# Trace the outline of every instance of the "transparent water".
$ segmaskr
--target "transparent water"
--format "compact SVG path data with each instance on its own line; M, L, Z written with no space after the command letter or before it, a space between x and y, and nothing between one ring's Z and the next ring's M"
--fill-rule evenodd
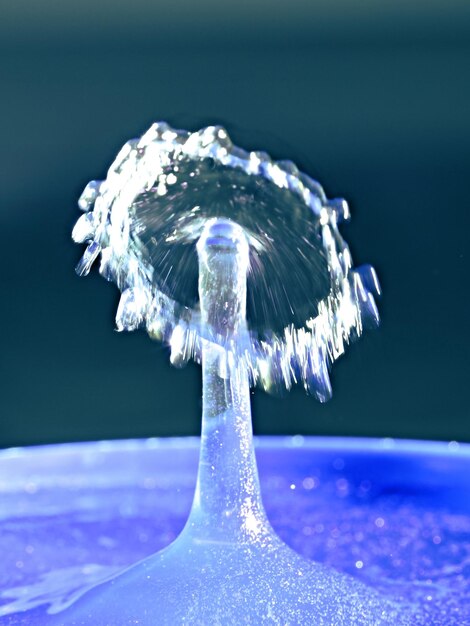
M292 324L301 328L309 318L318 315L318 304L330 294L330 278L322 238L322 228L319 220L312 219L312 210L302 198L286 187L280 187L262 176L248 173L243 169L220 163L210 157L196 160L183 156L166 166L153 186L137 197L131 207L131 230L134 234L134 240L146 262L153 268L153 280L166 295L184 306L194 309L198 304L198 259L195 246L207 221L213 218L228 217L243 228L250 240L250 268L247 279L247 319L250 326L262 334L268 331L279 333ZM162 189L162 179L171 182Z
M316 572L324 573L323 567L333 568L376 590L391 601L410 604L414 612L412 624L464 625L470 623L469 575L470 571L470 451L468 446L406 442L293 438L266 438L258 441L257 449L263 498L268 517L280 538L304 557L322 565ZM0 453L2 555L0 609L0 624L32 626L49 624L51 619L61 620L58 612L95 584L170 544L184 527L192 502L198 461L199 440L154 440L146 441L76 444ZM207 588L204 602L211 603L213 589Z
M193 358L202 365L203 399L200 458L194 498L187 522L175 540L166 548L114 576L109 568L88 567L83 585L70 590L64 581L75 579L68 569L51 579L65 584L58 596L51 624L214 624L225 623L352 624L411 624L416 611L411 602L380 591L316 562L308 561L282 541L273 529L263 506L252 438L250 386L258 384L269 390L298 383L323 403L332 395L328 368L368 323L379 321L373 294L379 287L372 267L353 269L348 248L339 232L338 222L349 215L344 200L328 201L321 187L289 162L273 162L267 154L246 152L233 146L224 129L212 126L195 133L175 131L164 124L156 124L141 138L126 144L110 168L105 182L88 184L78 204L86 212L74 228L73 237L89 244L76 271L86 275L97 256L101 257L100 271L123 291L115 321L119 330L133 330L143 325L151 336L169 344L175 365ZM35 591L44 594L44 581ZM102 575L108 580L95 586Z
M367 265L354 268L348 246L339 232L340 221L350 218L347 203L342 199L328 199L320 185L288 161L274 161L264 152L247 152L233 145L226 131L220 127L208 127L193 133L173 129L164 123L156 123L140 138L128 142L117 156L104 181L93 181L86 187L79 204L85 212L72 233L76 241L89 243L77 272L86 275L99 255L101 274L116 283L123 293L115 320L118 330L132 330L143 326L151 336L170 345L172 363L181 364L190 359L201 360L201 339L210 335L210 326L201 323L198 286L199 266L196 244L209 221L229 220L242 228L249 244L249 264L247 274L246 333L229 347L245 363L251 382L271 392L300 383L321 402L332 396L327 368L344 352L347 343L360 335L364 327L377 324L378 314L373 295L380 291L374 269Z

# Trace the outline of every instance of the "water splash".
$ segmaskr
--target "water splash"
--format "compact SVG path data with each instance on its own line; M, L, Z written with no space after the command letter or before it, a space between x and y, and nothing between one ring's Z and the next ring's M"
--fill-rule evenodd
M408 609L353 579L303 559L280 540L269 523L262 503L252 438L250 384L259 383L267 389L299 382L322 402L332 394L327 370L351 338L360 335L366 320L379 321L372 292L379 287L372 267L353 271L350 253L338 230L338 221L348 215L345 201L328 201L319 185L285 162L273 162L265 153L247 153L232 145L224 128L210 127L195 133L175 131L164 124L155 124L141 139L125 144L103 183L91 182L80 199L80 206L87 211L74 228L74 240L90 242L76 271L83 276L101 252L101 273L123 291L116 319L119 330L132 330L144 325L150 335L170 344L172 362L181 363L192 357L202 364L203 390L202 434L198 476L192 509L183 531L170 546L88 592L58 617L59 624L167 624L270 623L314 624L412 624Z
M27 612L40 607L47 606L47 613L51 615L62 612L69 607L87 592L96 586L116 576L123 568L90 563L85 565L72 567L55 569L42 575L37 582L10 588L0 593L0 600L7 600L7 603L0 606L0 618L20 612Z
M300 383L322 402L332 396L328 368L344 351L347 343L361 334L365 325L378 323L378 314L373 295L380 291L375 271L369 265L353 269L349 248L339 233L338 223L350 217L347 203L341 199L328 200L321 186L288 161L274 162L266 153L245 151L233 145L224 128L212 126L193 133L173 129L163 123L156 123L140 138L127 143L116 158L103 182L91 181L78 201L85 213L74 228L74 240L89 244L77 268L79 275L88 273L94 261L101 255L100 273L118 285L122 293L116 319L117 330L132 330L143 326L152 337L170 344L172 363L181 364L190 359L201 360L201 341L209 331L200 318L198 288L198 264L195 246L207 222L213 219L230 219L243 228L250 246L247 298L247 335L230 346L236 360L244 360L251 382L270 391Z

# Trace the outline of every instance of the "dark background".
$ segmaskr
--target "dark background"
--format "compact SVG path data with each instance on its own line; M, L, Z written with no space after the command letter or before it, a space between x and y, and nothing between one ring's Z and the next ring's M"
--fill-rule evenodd
M252 399L256 433L339 434L470 440L468 383L469 314L470 32L470 2L313 1L193 2L62 2L52 0L36 3L19 0L0 7L1 240L0 341L0 446L101 438L198 434L200 418L200 369L194 364L179 372L169 365L167 350L141 333L119 334L112 329L118 291L94 272L88 279L77 279L73 269L83 250L70 241L70 231L79 214L75 201L89 179L102 178L121 145L159 119L192 131L210 123L224 123L235 142L248 149L264 149L277 158L289 158L322 183L328 195L348 198L353 220L342 228L357 264L369 262L376 266L385 294L379 303L383 326L351 347L333 369L334 400L322 406L298 389L280 400L257 390Z

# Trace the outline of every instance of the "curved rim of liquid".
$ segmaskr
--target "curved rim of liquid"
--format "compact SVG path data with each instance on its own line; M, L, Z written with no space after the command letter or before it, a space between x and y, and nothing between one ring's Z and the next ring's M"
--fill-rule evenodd
M372 267L367 265L353 269L349 248L339 232L338 223L350 217L347 203L342 199L327 199L322 187L289 161L273 161L267 153L256 151L248 152L232 144L226 130L219 126L210 126L195 132L176 130L164 123L156 123L141 137L125 144L110 167L106 180L89 182L80 198L79 206L85 213L78 221L73 232L74 241L89 244L77 268L78 275L87 275L97 258L101 255L100 274L117 284L122 293L116 317L117 330L133 330L144 326L150 336L169 345L171 349L171 362L180 365L192 359L200 363L202 339L218 342L201 323L198 309L183 307L166 295L153 283L153 269L143 261L132 241L130 209L136 197L154 184L165 167L172 167L177 156L197 160L210 158L227 167L242 170L249 175L262 177L278 187L291 191L311 210L312 219L319 223L331 285L330 294L319 303L317 315L306 320L303 327L286 326L282 333L274 334L269 330L262 336L250 329L222 347L246 363L251 385L259 385L269 391L286 388L299 383L322 403L332 397L328 370L332 363L343 353L348 342L362 334L364 326L378 324L379 317L373 294L380 294L378 279Z
M470 458L470 442L391 438L332 436L276 435L262 435L253 437L255 449L279 451L289 450L324 451L335 453L381 453L388 456L417 455L446 456L450 458ZM193 450L198 453L200 446L200 436L179 436L177 437L153 437L147 438L86 441L44 444L6 448L0 451L0 464L11 459L29 461L34 461L48 455L52 457L78 456L89 453L103 455L114 453L133 453L156 450ZM46 473L51 468L44 468Z

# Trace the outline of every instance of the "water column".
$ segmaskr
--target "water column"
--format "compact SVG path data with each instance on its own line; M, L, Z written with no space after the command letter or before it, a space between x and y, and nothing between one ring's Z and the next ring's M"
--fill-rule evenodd
M89 244L77 271L84 275L101 252L100 272L123 291L116 321L119 330L133 330L144 326L152 337L171 343L172 362L194 358L202 363L203 387L202 441L196 491L190 516L182 533L169 546L98 585L81 590L67 609L50 621L51 626L125 626L138 623L142 626L185 624L293 624L309 626L389 625L411 626L413 619L403 606L353 578L303 558L280 540L267 521L262 504L253 445L250 404L250 383L258 382L268 390L301 382L322 402L330 396L327 364L340 356L349 340L361 334L365 319L377 316L372 292L376 287L372 268L353 269L348 247L338 231L338 220L349 215L344 201L328 200L320 186L289 162L275 162L265 153L248 152L233 146L225 130L214 126L192 133L174 130L158 122L141 138L127 143L114 161L105 183L87 185L80 204L85 213L74 228L74 239ZM246 319L247 283L251 246L250 294L261 306L252 308L248 327ZM266 376L266 368L278 374Z
M214 219L207 223L197 245L199 264L199 291L202 326L205 330L202 347L203 404L200 460L196 491L192 510L186 529L194 538L214 542L238 542L267 536L270 530L261 501L258 475L253 446L249 380L246 365L241 357L238 342L243 343L243 337L246 332L246 280L249 263L249 244L242 228L230 220Z

